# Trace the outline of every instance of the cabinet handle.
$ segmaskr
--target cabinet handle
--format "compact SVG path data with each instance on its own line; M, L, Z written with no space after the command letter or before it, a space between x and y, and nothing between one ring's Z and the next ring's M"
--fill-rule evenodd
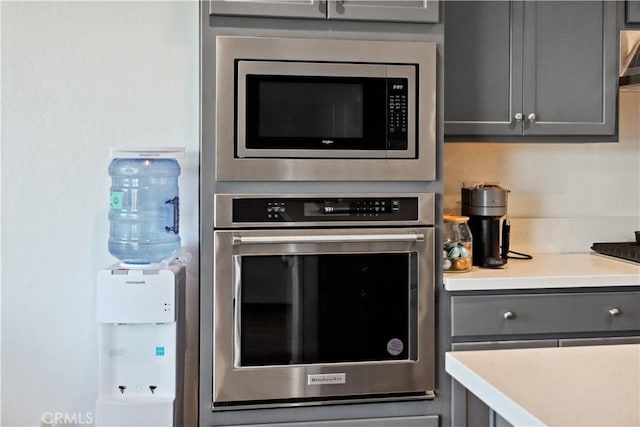
M534 113L530 113L527 118L528 118L529 121L534 122L535 122L536 118L536 114Z
M523 116L524 117L522 113L517 113L514 115L514 119L517 121L519 121L523 120Z
M612 317L617 316L621 314L621 311L617 308L613 308L609 310L608 309L609 316Z
M509 320L515 318L515 314L513 312L509 311L507 312L505 312L503 316L505 318L503 319Z

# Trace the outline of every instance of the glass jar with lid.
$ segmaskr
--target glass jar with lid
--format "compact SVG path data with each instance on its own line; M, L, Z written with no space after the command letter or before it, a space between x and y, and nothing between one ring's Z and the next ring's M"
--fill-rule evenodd
M452 272L467 272L472 270L472 236L468 224L469 217L464 216L444 215L443 220L444 220L442 236L443 236L443 270L445 273Z

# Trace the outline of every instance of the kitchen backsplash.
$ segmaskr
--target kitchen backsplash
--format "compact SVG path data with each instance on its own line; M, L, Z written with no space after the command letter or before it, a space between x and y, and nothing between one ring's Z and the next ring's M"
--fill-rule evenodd
M444 151L444 206L446 210L458 210L460 206L460 189L464 182L496 182L509 190L508 213L512 226L511 237L513 250L540 252L586 252L594 241L630 241L634 239L633 230L640 230L640 92L620 92L619 143L446 143Z
M640 217L630 217L573 218L517 218L511 219L511 236L510 248L515 251L529 253L553 253L588 252L593 242L623 242L634 241L634 230L640 230Z

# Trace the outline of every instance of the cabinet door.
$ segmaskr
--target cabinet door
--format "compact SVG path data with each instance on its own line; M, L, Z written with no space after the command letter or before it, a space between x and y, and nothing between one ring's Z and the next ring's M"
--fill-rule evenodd
M537 1L524 3L525 15L523 56L524 90L524 135L614 135L616 130L617 92L617 78L616 71L617 57L616 2L606 1Z
M452 421L451 425L459 427L478 427L493 426L500 424L501 419L496 419L496 416L490 408L458 382L452 379ZM557 347L557 340L549 339L545 340L500 341L468 343L456 343L452 344L452 351L459 351L522 348Z
M444 3L445 37L445 134L449 136L480 135L522 135L522 121L515 118L522 110L522 42L523 2L495 1L449 1Z
M393 0L389 1L381 0L345 0L343 1L330 1L328 5L328 10L327 14L329 19L358 20L364 20L394 22L411 22L434 23L439 21L439 0L421 0L407 1Z
M318 0L254 0L250 1L228 0L209 0L209 14L214 15L251 16L274 17L299 18L307 18L326 19L326 1Z
M627 23L640 23L640 0L628 0L626 3L627 9L626 13Z

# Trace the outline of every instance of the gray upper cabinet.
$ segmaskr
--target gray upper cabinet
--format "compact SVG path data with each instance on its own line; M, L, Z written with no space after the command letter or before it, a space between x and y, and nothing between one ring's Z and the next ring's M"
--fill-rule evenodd
M616 131L617 103L617 56L616 3L607 1L556 1L514 2L492 1L458 2L445 2L445 136L511 136L514 140L550 136L613 136Z
M227 0L210 0L209 5L210 14L218 15L252 16L344 20L360 20L394 22L407 22L436 23L439 19L439 0L408 1L360 0L346 0L342 1L332 0L289 0L285 2L281 0L257 0L249 1Z
M636 23L640 24L640 0L628 0L626 3L627 10L626 13L627 23Z
M522 111L522 25L513 25L522 22L523 2L487 1L459 2L445 2L445 135L521 135L523 126L514 120L515 113Z
M439 1L435 0L409 1L400 1L392 0L388 1L380 0L346 0L344 1L329 1L327 14L329 19L360 20L364 20L394 22L404 22L437 23L439 20Z
M297 18L308 18L325 19L327 14L327 2L320 0L291 0L286 2L274 0L258 0L248 1L226 0L209 0L209 14L214 15L249 16L274 17Z

